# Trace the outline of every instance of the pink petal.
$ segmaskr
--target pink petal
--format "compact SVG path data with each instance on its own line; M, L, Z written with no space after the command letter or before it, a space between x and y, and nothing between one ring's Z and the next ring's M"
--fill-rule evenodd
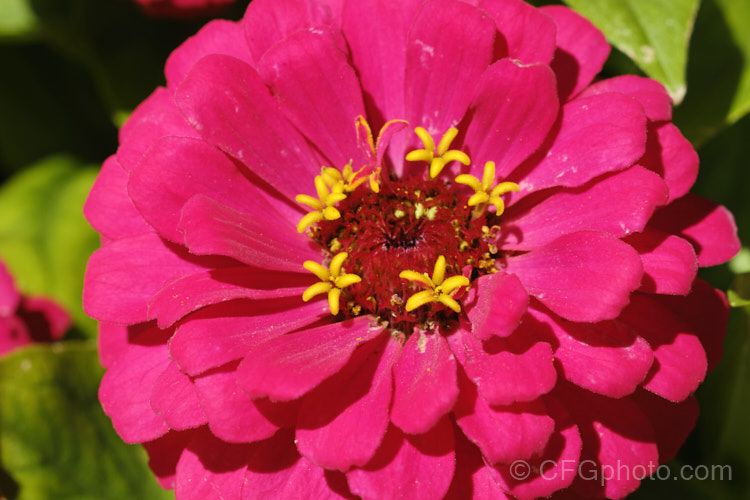
M320 3L326 5L330 8L334 26L335 25L341 25L342 13L346 0L320 0Z
M569 8L562 6L547 6L539 9L553 18L557 25L557 50L551 66L557 75L560 94L564 100L573 97L589 84L602 68L610 52L610 47L602 33L589 21Z
M29 326L32 339L36 342L50 342L61 340L71 326L72 321L70 316L67 311L60 306L56 301L44 297L38 296L24 298L18 311L17 315Z
M137 0L134 2L147 17L155 19L167 19L187 22L209 16L218 15L228 9L229 4L233 3L234 0Z
M723 343L729 316L729 308L726 297L722 291L714 289L711 285L699 278L695 282L692 292L686 297L657 296L658 300L688 324L700 340L706 353L708 362L708 372L712 371L720 361L723 350Z
M456 470L449 490L444 500L461 500L469 498L479 498L489 500L512 500L512 497L507 496L494 480L485 466L482 456L477 447L466 438L461 431L456 431L455 436Z
M208 421L209 427L213 435L227 442L240 443L249 443L269 438L274 435L279 428L278 419L274 413L289 411L294 412L296 405L270 403L266 400L252 400L237 386L236 375L237 362L228 366L205 373L195 379L195 389Z
M644 154L646 142L646 118L639 103L629 97L619 94L603 94L579 98L569 102L562 107L562 116L557 134L549 136L550 143L542 147L541 152L513 172L509 179L519 183L522 195L545 188L557 186L578 187L603 174L621 170L634 164Z
M357 347L381 334L383 328L372 324L373 318L366 316L354 319L275 337L251 348L237 370L238 383L251 398L268 397L273 401L288 401L299 397L313 389L325 379L337 372L346 364Z
M516 460L529 458L542 452L554 430L554 420L548 416L541 398L531 402L513 404L506 406L492 406L479 395L476 387L463 374L459 379L461 393L455 409L456 421L470 441L477 444L485 459L490 463L510 463Z
M648 293L653 293L673 295L687 295L690 291L698 271L698 261L692 245L684 239L648 227L641 233L633 234L623 240L639 252L644 268L644 274L640 291Z
M260 76L271 89L287 117L302 134L312 142L334 167L341 168L352 159L355 167L362 164L362 155L357 142L354 124L357 116L365 114L362 96L356 75L347 58L336 45L331 31L326 27L310 31L300 31L293 34L267 51L259 65Z
M576 323L562 320L553 314L547 314L533 307L531 314L550 330L556 341L555 359L560 363L565 378L578 386L599 394L618 399L634 392L647 376L654 360L654 355L648 343L639 336L639 329L617 321L606 321L595 323Z
M129 193L135 205L149 224L155 228L161 236L179 243L183 242L183 235L178 229L182 208L189 199L198 193L211 198L232 208L257 217L258 223L270 228L279 225L279 231L266 230L271 234L281 233L287 225L294 232L290 221L285 220L260 196L258 191L229 158L202 140L172 137L166 137L158 141L145 155L137 167L131 172L128 187Z
M115 241L96 251L89 260L85 281L83 297L84 310L89 315L99 320L123 324L134 324L148 319L148 302L170 279L203 271L213 264L219 264L219 261L192 257L178 247L166 243L153 233L145 233L141 235Z
M661 463L666 463L672 460L693 429L699 415L699 405L694 395L679 403L670 402L644 390L640 390L634 394L632 398L646 415L649 420L654 427L659 453L659 459Z
M237 301L209 307L191 315L189 319L180 325L170 343L170 355L179 364L181 369L192 376L198 375L208 370L241 358L254 346L266 340L307 326L330 314L326 307L317 302L303 304L300 297L292 299L276 299L268 301Z
M181 44L168 58L165 67L165 73L168 87L173 90L181 83L185 76L198 61L205 56L213 54L226 54L244 61L249 64L254 64L245 41L243 27L241 23L217 19L210 22L204 26L194 35Z
M549 64L552 60L556 45L556 33L557 29L554 20L542 11L520 0L479 0L478 6L489 13L494 19L498 30L504 39L507 49L507 56L526 64L540 63Z
M692 243L697 253L699 266L703 267L717 265L725 262L732 258L741 248L741 244L737 236L737 228L732 214L724 207L706 198L692 194L687 194L656 213L652 221L652 226L663 231L680 236Z
M659 458L653 428L647 418L635 403L628 398L612 399L595 395L587 391L559 385L555 396L571 413L579 428L584 446L582 451L580 472L574 481L572 488L580 496L595 496L611 498L623 498L637 488L641 480L655 471L659 464Z
M473 165L473 174L480 178L486 161L495 161L498 175L502 180L542 145L557 117L559 108L554 75L547 66L539 64L525 66L511 59L502 59L488 68L481 77L477 86L476 94L469 109L471 120L466 131L465 143Z
M129 343L129 331L135 328L122 325L99 321L98 328L97 344L100 362L105 369L108 369L120 356L125 350ZM138 325L142 328L145 325ZM147 325L152 327L152 324Z
M467 4L450 0L432 0L423 4L409 32L406 50L406 80L405 100L406 118L411 127L422 126L430 133L439 137L451 127L456 126L465 113L480 77L492 61L495 28L493 20L481 10ZM418 148L416 135L412 142Z
M294 433L282 431L276 434L273 438L256 444L252 449L252 454L248 454L249 460L241 497L231 497L246 500L261 498L274 498L308 500L345 499L346 492L342 493L329 482L329 473L298 454L293 442Z
M15 349L29 344L33 341L28 327L22 319L16 316L0 317L0 356L1 356Z
M247 463L252 447L248 445L241 445L225 443L212 435L206 430L195 435L186 450L182 453L176 468L175 496L187 500L203 500L209 498L239 498L240 492L243 485L247 467Z
M308 145L300 134L283 116L278 104L271 96L256 71L246 64L230 56L211 55L204 58L196 64L175 93L175 100L185 116L207 142L219 148L240 161L272 187L292 201L297 194L311 192L314 176L320 173L320 167Z
M453 430L449 419L443 419L435 427L425 434L410 436L403 435L396 427L390 427L381 446L371 462L364 468L351 470L347 474L349 485L353 493L365 498L407 498L413 500L427 500L443 497L448 490L454 473L455 465Z
M168 429L163 419L152 410L150 403L151 389L169 364L166 341L169 337L170 332L152 328L140 334L104 375L99 390L99 399L105 412L112 420L113 426L123 440L128 443L136 443L153 440L166 433Z
M523 322L514 335L506 338L493 337L484 343L469 332L468 325L463 324L456 333L449 337L450 346L463 366L469 378L478 386L480 395L492 405L506 405L516 402L532 401L551 390L555 386L556 374L553 364L552 350L549 344L537 340L535 335Z
M313 250L309 237L298 233L289 223L274 218L270 213L263 214L240 212L213 199L197 194L187 202L182 211L182 217L177 229L184 234L184 241L191 253L198 255L220 255L229 257L248 265L276 271L305 272L302 263L308 259L318 261L320 257L320 250Z
M620 93L633 97L642 105L647 118L651 121L668 121L672 119L672 101L663 85L655 80L634 75L624 75L599 81L586 88L581 92L580 97L610 93Z
M20 304L21 300L21 296L15 286L13 278L6 266L0 261L0 316L5 317L12 316Z
M188 376L184 374L174 362L169 362L168 366L155 381L151 393L151 407L155 413L161 416L170 429L183 430L198 427L206 423L206 417L201 408L192 382Z
M160 328L166 328L188 314L203 307L236 299L247 299L260 300L297 297L301 299L302 294L311 281L309 276L266 271L248 267L233 267L218 269L181 277L170 282L155 295L149 303L149 316L156 319Z
M706 355L700 341L693 333L687 324L657 301L648 296L636 294L632 297L631 303L623 312L621 320L635 328L652 347L655 360L648 377L643 384L644 388L674 402L682 401L695 391L706 375L707 369Z
M418 434L426 432L433 428L441 418L452 410L458 396L458 388L456 378L456 361L448 345L442 335L438 333L428 334L421 330L415 330L406 342L399 358L394 367L394 392L391 413L391 422L408 434Z
M84 207L84 213L91 226L105 236L114 239L122 238L146 232L153 231L136 209L127 193L128 174L123 170L115 156L110 156L104 163L89 194Z
M699 165L698 155L690 143L672 123L650 124L648 139L644 156L639 160L640 164L662 176L666 181L670 191L670 202L686 194L693 185L697 177Z
M588 322L615 318L628 302L630 293L640 286L643 269L639 256L630 246L607 234L590 231L583 231L562 236L541 248L525 254L507 259L507 271L517 275L528 292L565 319Z
M198 134L185 120L175 104L171 92L164 88L159 87L134 110L119 132L120 146L117 152L117 158L124 170L129 173L135 168L143 155L159 138L167 136L198 138Z
M311 392L303 399L296 427L296 442L299 452L314 463L326 469L346 471L355 466L363 466L373 457L382 440L388 426L388 413L392 392L392 368L401 351L401 345L392 337L374 339L369 345L357 350L346 367Z
M367 116L375 134L388 119L405 118L404 84L406 61L407 34L422 0L404 0L397 2L390 0L360 0L355 2L345 2L343 11L342 28L351 51L352 61L360 80L363 91ZM396 173L400 176L403 164L404 152L404 134L397 134L393 139L388 153Z
M324 6L322 2L311 0L255 0L247 9L243 21L245 34L250 51L254 60L258 62L271 47L297 31L322 25L333 24L330 9Z
M522 317L525 313L529 302L528 295L516 276L500 272L481 277L473 282L467 297L462 302L471 326L471 331L478 339L486 340L493 336L506 337L512 334L518 326Z
M589 230L605 232L613 236L620 237L643 230L657 207L666 203L668 196L667 186L659 176L639 166L635 166L628 169L597 180L576 190L560 190L553 194L541 193L537 196L529 196L510 208L503 219L503 230L508 235L503 244L503 248L522 250L534 249L549 243L560 236L577 231Z
M143 443L143 446L149 456L149 465L157 480L164 489L175 489L176 466L182 454L189 443L192 439L200 430L191 430L185 431L170 431L164 435L152 441Z
M515 462L509 465L498 464L486 467L493 479L507 491L520 500L529 500L537 498L547 497L553 493L568 487L575 478L579 461L582 445L581 437L577 427L564 409L553 399L548 399L547 406L555 420L556 427L544 450L540 455L527 460L523 463Z

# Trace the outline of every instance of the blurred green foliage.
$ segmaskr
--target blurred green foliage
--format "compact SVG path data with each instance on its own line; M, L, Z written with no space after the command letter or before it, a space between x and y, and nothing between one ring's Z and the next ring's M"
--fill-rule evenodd
M23 292L54 297L71 312L75 325L65 342L59 345L26 347L0 360L0 491L10 499L86 498L168 498L149 473L142 449L122 444L98 405L97 388L102 372L94 352L95 323L83 314L80 303L83 271L88 257L98 244L98 237L82 218L81 209L98 167L117 147L117 124L158 85L164 84L162 69L168 54L207 20L176 21L148 19L128 0L0 0L0 259L7 262ZM727 205L736 216L741 238L747 243L750 232L750 34L750 0L564 0L590 18L616 47L605 67L605 75L639 72L662 81L676 101L675 122L698 149L702 166L694 191ZM741 499L750 496L750 435L745 431L750 411L750 277L750 249L731 264L702 271L702 277L724 291L732 284L734 308L725 342L725 358L697 393L703 411L693 434L670 466L674 472L684 465L732 465L732 481L666 480L646 480L632 498L655 499L678 495L693 499ZM247 4L240 1L223 16L238 20ZM554 0L533 0L536 5L562 2Z
M99 247L99 236L88 224L83 216L83 203L98 172L97 167L80 165L77 161L69 157L58 156L48 158L24 170L0 187L0 254L16 280L16 285L27 294L48 296L55 299L71 314L78 329L88 337L95 338L97 324L83 313L81 302L86 257Z
M568 4L588 18L607 35L609 41L632 59L648 75L664 84L675 103L680 104L686 92L685 72L687 57L687 49L699 0L676 0L664 1L642 0L599 0L595 2L588 0L566 0Z
M14 352L0 359L0 457L6 472L2 486L7 497L22 500L45 500L71 498L86 500L158 499L173 496L163 490L149 472L145 453L141 447L125 445L114 431L108 418L102 411L97 399L98 383L103 371L99 364L95 343L91 341L68 341L49 346L35 345Z

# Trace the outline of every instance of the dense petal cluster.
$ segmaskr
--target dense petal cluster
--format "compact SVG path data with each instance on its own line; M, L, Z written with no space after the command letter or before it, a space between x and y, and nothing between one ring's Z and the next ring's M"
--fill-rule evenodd
M71 320L67 312L56 303L48 298L37 296L23 296L17 289L13 279L4 264L0 263L0 355L5 354L19 347L36 342L50 342L61 339L71 324Z
M671 103L661 84L635 75L595 81L610 48L592 24L565 7L534 8L519 0L253 0L241 22L213 21L176 50L166 63L166 84L145 100L121 129L119 151L105 162L84 210L104 242L88 263L83 307L100 322L100 355L106 371L99 400L124 441L145 445L157 478L181 498L537 498L568 490L576 496L622 498L637 488L641 479L673 457L698 417L694 391L718 361L728 312L724 296L696 277L697 268L727 261L740 248L732 216L721 206L688 192L697 175L698 155L671 122ZM625 473L603 477L601 470L612 467ZM587 475L575 474L579 464L590 464ZM529 464L522 477L513 463Z
M150 16L156 17L175 18L190 18L215 14L236 1L234 0L134 0L143 11Z

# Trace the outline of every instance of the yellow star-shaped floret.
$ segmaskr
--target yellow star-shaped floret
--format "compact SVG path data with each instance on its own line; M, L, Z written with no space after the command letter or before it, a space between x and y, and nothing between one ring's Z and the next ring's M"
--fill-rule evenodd
M343 188L343 183L338 183L330 188L323 176L316 176L314 181L318 197L317 199L309 195L301 194L296 196L296 201L306 205L313 209L300 220L297 227L298 232L302 233L309 226L322 220L335 220L341 217L340 211L333 206L338 202L347 198Z
M515 183L511 182L501 182L493 187L495 176L495 163L489 160L485 165L482 181L471 175L465 174L458 175L455 179L457 183L468 185L475 190L475 194L471 196L467 204L478 208L480 216L488 204L493 204L496 208L496 215L500 215L504 212L505 206L503 201L500 196L511 191L518 192L520 187Z
M324 180L327 186L334 191L338 191L346 193L352 192L363 183L368 180L368 176L357 177L364 170L353 171L352 165L351 161L344 166L342 171L332 167L322 167L321 176Z
M450 128L442 137L439 143L436 152L434 140L431 135L422 127L416 127L415 132L424 144L424 148L409 152L406 156L407 161L424 161L430 164L429 172L431 178L436 178L448 162L457 161L467 166L471 163L467 154L459 150L449 150L451 144L459 132L457 128Z
M331 262L328 269L316 262L312 261L304 261L303 267L317 276L321 281L312 285L305 290L302 297L305 302L309 301L312 297L324 293L328 293L328 299L330 311L333 315L337 315L339 311L339 300L342 290L347 287L361 281L359 275L342 273L342 267L344 262L349 255L345 252L341 252L334 257Z
M413 295L407 300L405 308L409 312L428 303L434 302L438 302L448 307L458 313L461 309L460 305L452 296L460 287L470 285L469 279L462 275L457 275L445 279L446 263L445 257L441 255L437 260L434 267L433 273L431 278L425 273L421 273L410 270L404 270L399 275L400 278L415 282L423 286L427 289Z

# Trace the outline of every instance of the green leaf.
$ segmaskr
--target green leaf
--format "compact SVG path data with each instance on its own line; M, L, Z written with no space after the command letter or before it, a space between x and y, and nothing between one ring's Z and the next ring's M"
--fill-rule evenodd
M17 286L26 294L43 295L56 299L71 315L81 330L91 336L96 334L96 323L83 313L81 302L84 273L88 257L99 245L98 235L88 224L82 213L83 205L97 173L97 168L85 167L68 157L51 157L15 176L0 188L0 256L7 264L14 276Z
M750 248L744 246L738 253L728 264L729 269L735 274L750 273Z
M733 289L728 289L727 296L728 300L731 307L744 307L750 305L750 300L744 298Z
M117 132L110 120L108 111L97 98L97 90L84 68L60 57L55 51L41 44L0 45L0 60L2 64L0 83L0 164L3 177L49 155L64 151L86 160L98 162L117 149Z
M686 93L685 73L688 43L700 0L671 0L665 1L643 0L565 0L569 5L586 17L602 31L610 42L627 55L648 75L664 84L675 103L679 103Z
M732 307L743 307L750 306L750 273L742 273L744 274L737 275L734 280L732 286L728 292L728 296L729 302Z
M24 36L34 32L37 27L37 20L30 5L29 0L0 0L0 37L11 37Z
M164 84L164 64L169 54L181 43L206 23L207 19L183 20L154 19L142 14L135 1L67 0L26 0L31 2L38 20L43 40L77 64L87 69L96 86L99 98L109 110L110 116L130 111L153 91L155 87ZM246 7L247 2L237 2L237 8Z
M700 443L700 455L705 464L731 465L735 480L706 484L714 487L714 498L747 498L747 472L750 468L750 436L746 431L748 414L750 415L750 327L750 315L747 308L732 309L727 335L724 341L724 354L721 362L715 371L709 374L697 393L701 408L701 413L695 433L696 441Z
M91 341L72 341L47 345L39 344L15 351L0 361L0 453L4 477L0 478L0 487L10 499L27 500L69 499L88 500L116 500L132 498L152 499L173 498L172 494L161 489L148 468L143 448L123 443L102 411L97 398L98 384L103 371L98 362L95 344Z
M689 140L697 147L701 145L728 126L738 121L750 111L750 31L747 27L750 17L750 3L746 0L704 0L696 22L694 36L691 45L688 73L688 93L683 104L675 110L675 121Z
M728 123L735 122L750 111L750 66L747 61L750 57L750 30L748 30L748 22L750 22L750 3L745 0L717 0L717 4L722 11L727 24L730 30L732 38L743 57L743 68L738 81L738 86L731 103L727 118Z

